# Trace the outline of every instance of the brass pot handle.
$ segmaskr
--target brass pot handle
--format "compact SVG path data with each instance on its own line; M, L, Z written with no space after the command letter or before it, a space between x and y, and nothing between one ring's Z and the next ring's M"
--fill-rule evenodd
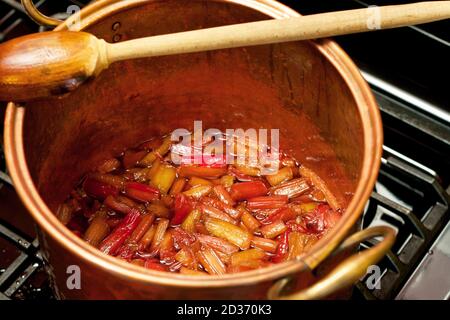
M365 275L369 266L376 264L387 252L392 246L395 240L395 232L392 228L384 226L377 226L362 230L350 236L336 249L336 253L360 243L365 240L382 235L384 239L371 248L355 254L349 257L342 262L326 276L311 286L298 292L289 295L281 296L281 292L285 286L289 282L289 278L284 278L278 281L268 290L268 299L297 300L304 300L321 299L336 291L352 285L359 279Z
M47 16L41 13L34 5L32 0L21 0L21 2L23 6L30 18L40 25L45 26L56 26L63 22L62 20L57 19L50 17Z

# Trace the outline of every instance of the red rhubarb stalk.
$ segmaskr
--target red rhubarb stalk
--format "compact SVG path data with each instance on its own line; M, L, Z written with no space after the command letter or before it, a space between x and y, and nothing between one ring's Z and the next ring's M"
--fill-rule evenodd
M283 207L288 201L288 197L285 195L276 195L272 196L256 197L248 200L247 205L248 209L252 210L269 209L274 209Z
M135 200L146 202L159 199L160 194L159 190L148 185L136 182L130 182L126 184L125 189L125 194L131 198Z
M262 196L267 194L268 190L265 184L261 181L252 181L250 182L235 183L231 187L230 194L234 201L238 201L245 200L256 197Z
M100 245L99 249L106 254L115 255L120 247L131 234L138 225L141 219L141 216L138 210L132 209L123 219L117 226L109 236L104 239Z
M284 233L279 236L279 241L275 254L272 258L273 263L278 263L284 260L289 250L289 236L290 230L286 230Z
M125 203L120 201L118 198L111 196L107 196L104 202L104 203L107 207L118 212L125 214L129 213L132 208L132 207Z
M171 221L172 226L173 225L177 225L181 224L193 208L193 205L191 200L185 195L180 193L175 196L174 211L174 216Z
M270 224L278 220L281 220L285 222L296 218L296 212L290 208L286 206L285 206L278 209L273 213L268 216L268 217L261 221L262 224Z

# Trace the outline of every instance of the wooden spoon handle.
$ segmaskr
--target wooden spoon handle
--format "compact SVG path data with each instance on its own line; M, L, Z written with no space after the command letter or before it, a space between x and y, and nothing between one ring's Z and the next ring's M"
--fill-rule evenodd
M401 5L386 6L318 14L279 20L269 20L218 27L144 38L136 39L114 44L107 44L107 59L109 63L121 60L146 57L186 53L238 47L319 38L340 35L419 24L450 18L450 1L432 1Z

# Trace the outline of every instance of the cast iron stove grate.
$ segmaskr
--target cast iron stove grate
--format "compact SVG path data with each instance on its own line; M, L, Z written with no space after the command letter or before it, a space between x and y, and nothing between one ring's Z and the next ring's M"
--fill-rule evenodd
M376 187L367 205L367 209L363 217L363 228L374 225L388 225L397 229L397 236L395 244L389 253L378 265L381 269L382 276L379 283L379 289L369 290L366 282L370 275L357 284L356 288L355 297L367 299L392 299L396 297L423 257L428 254L432 254L431 245L444 226L448 222L450 213L449 208L450 198L448 194L442 187L437 178L419 166L412 165L406 160L392 154L393 150L385 146L382 162L382 166ZM367 248L373 246L377 241L364 242L362 247ZM405 203L404 199L409 199Z
M9 265L4 268L0 269L0 300L7 300L11 299L15 300L34 299L53 299L53 294L47 274L45 273L37 239L30 242L26 237L5 222L0 219L0 236L2 240L8 241L14 245L19 254ZM7 250L3 248L0 250L4 251Z

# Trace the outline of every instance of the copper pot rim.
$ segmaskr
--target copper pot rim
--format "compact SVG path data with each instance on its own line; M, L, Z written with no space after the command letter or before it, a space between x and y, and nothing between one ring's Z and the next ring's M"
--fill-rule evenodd
M64 226L58 220L41 198L32 180L26 161L22 134L25 114L25 108L10 102L6 110L4 140L7 165L16 189L26 207L42 229L69 251L87 263L92 264L119 277L124 277L147 283L180 287L226 287L246 285L264 281L277 279L309 268L313 269L331 253L343 240L360 216L375 184L380 164L383 136L380 112L368 85L351 59L334 41L327 39L310 41L330 62L339 71L352 94L358 107L364 135L364 154L360 178L353 197L344 215L337 225L313 247L310 253L301 260L290 261L262 269L218 276L189 276L145 269L104 254L75 236ZM102 0L87 6L81 10L83 18L80 30L114 13L145 4L155 0L137 0L124 2L116 0ZM276 18L283 18L300 15L297 12L273 0L211 0L218 2L230 2L239 4L261 12ZM68 29L70 18L54 30Z

